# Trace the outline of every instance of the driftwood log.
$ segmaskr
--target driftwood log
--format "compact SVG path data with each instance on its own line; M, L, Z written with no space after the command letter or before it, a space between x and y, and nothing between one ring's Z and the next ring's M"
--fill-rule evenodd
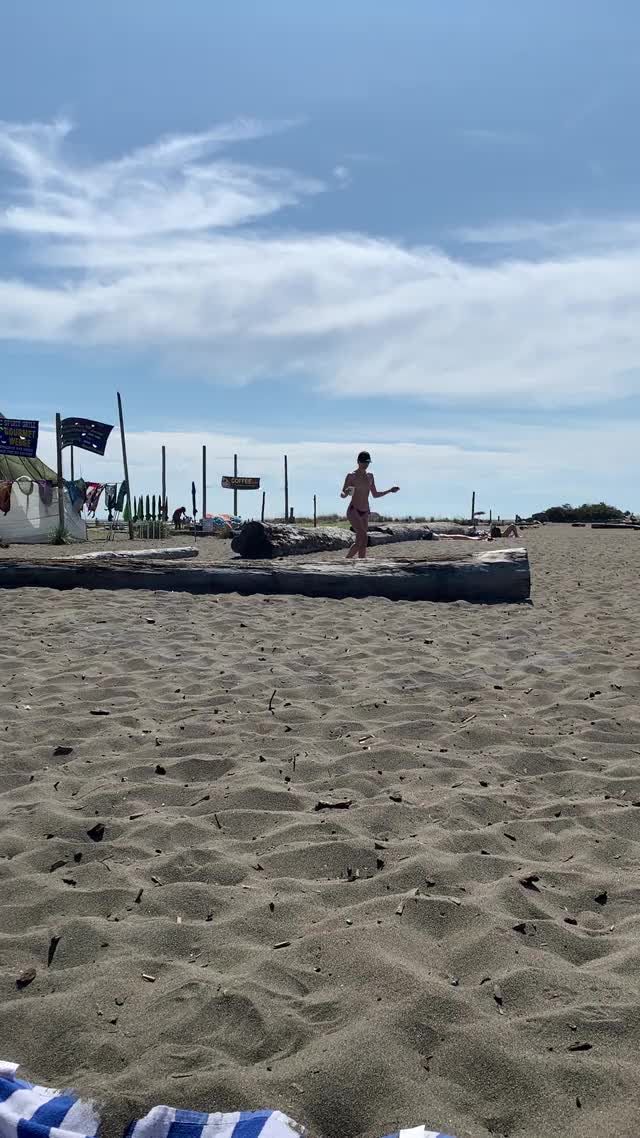
M345 598L379 596L395 600L466 601L479 603L522 602L530 597L530 571L526 549L489 550L465 561L408 561L333 563L286 562L273 565L238 563L209 567L138 561L87 562L64 559L52 562L0 561L0 588L44 587L59 589L144 589L178 591L194 593L291 594L313 597Z
M595 530L625 530L640 531L640 524L615 522L611 522L607 523L591 523L591 528Z
M139 550L103 550L71 556L68 560L85 562L106 561L115 559L119 561L136 560L161 560L190 559L199 556L199 551L195 544L187 547L162 547Z
M253 560L285 557L350 548L354 541L354 536L350 529L343 527L296 527L289 524L247 522L233 539L230 547L243 558ZM370 528L368 545L372 546L404 541L431 540L434 534L428 525L395 525L373 524Z

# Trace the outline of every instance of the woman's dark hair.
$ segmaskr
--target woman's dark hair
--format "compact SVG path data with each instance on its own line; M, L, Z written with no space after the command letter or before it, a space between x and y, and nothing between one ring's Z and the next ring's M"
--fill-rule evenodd
M357 458L358 463L364 463L371 462L371 457L369 453L365 451L359 452L358 459Z

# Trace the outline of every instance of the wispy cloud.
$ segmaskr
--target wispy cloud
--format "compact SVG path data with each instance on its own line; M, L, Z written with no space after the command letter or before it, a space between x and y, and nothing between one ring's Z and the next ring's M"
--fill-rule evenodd
M117 160L85 166L66 161L62 150L71 125L63 119L49 126L0 124L0 156L23 180L14 203L9 203L0 215L0 230L33 237L109 241L132 240L239 226L298 202L303 196L323 189L319 182L279 169L250 166L221 158L220 151L232 144L258 139L287 124L264 124L246 119L198 134L167 137Z
M621 216L613 218L603 217L596 218L576 216L550 222L544 222L533 219L520 219L516 221L500 222L479 227L459 228L454 235L463 242L500 248L504 256L504 248L509 247L521 256L525 253L531 255L568 254L583 256L597 252L615 253L627 249L635 250L640 247L640 217Z
M527 146L532 144L533 140L532 136L524 132L513 131L495 128L468 128L460 131L462 138L471 143L479 145L512 147L513 146Z
M317 233L294 226L315 194L336 191L336 175L325 184L290 170L233 160L232 145L264 136L273 126L243 121L198 134L166 138L111 162L83 163L73 156L69 123L0 125L0 158L12 173L0 197L0 234L17 242L24 255L19 276L0 278L0 338L131 348L167 355L226 383L285 374L337 394L420 395L448 401L553 405L603 401L637 388L640 353L640 221L634 218L511 226L463 232L464 241L484 244L491 256L481 264L441 249L413 247L351 233Z

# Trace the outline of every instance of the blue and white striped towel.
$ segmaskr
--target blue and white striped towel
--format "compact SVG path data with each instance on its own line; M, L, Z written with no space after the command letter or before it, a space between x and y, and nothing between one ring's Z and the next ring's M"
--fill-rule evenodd
M96 1138L101 1121L92 1104L48 1088L35 1085L17 1078L17 1064L0 1061L0 1138ZM130 1124L125 1138L301 1138L306 1130L278 1111L264 1111L207 1114L158 1106L151 1109L145 1117ZM448 1138L443 1134L419 1127L401 1130L390 1138Z

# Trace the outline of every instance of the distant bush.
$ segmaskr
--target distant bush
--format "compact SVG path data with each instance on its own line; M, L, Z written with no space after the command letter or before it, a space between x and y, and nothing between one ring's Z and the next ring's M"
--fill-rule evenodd
M573 507L569 504L551 507L546 510L533 514L532 519L544 522L560 522L564 523L583 522L601 522L622 521L626 515L619 509L604 502L600 502Z

